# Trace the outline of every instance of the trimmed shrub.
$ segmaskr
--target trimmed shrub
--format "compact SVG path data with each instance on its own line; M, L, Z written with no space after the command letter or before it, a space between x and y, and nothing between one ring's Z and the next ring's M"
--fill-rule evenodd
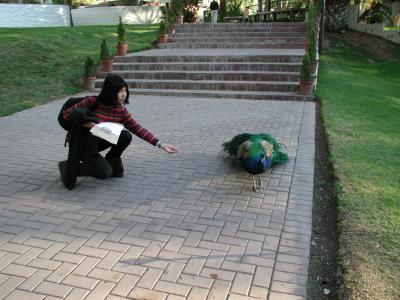
M111 55L110 57L109 49L107 43L105 39L103 39L101 44L100 53L100 61L108 59L110 59Z
M90 77L95 76L96 72L95 64L92 58L88 56L89 57L86 57L84 65L84 76L86 77Z
M310 81L311 77L311 65L309 55L310 54L306 53L303 58L300 73L300 80L304 82L306 82Z
M123 26L121 15L119 18L119 23L117 29L118 39L118 43L119 45L126 44L126 35L124 25Z
M311 29L311 33L310 31L308 42L309 42L308 47L308 52L310 60L312 61L317 59L317 40L316 31L315 29Z

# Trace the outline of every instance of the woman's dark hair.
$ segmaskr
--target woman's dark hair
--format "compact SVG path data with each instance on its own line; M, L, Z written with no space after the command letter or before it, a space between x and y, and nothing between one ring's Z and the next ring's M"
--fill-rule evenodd
M127 84L124 79L117 75L113 74L108 74L110 75L107 75L104 81L102 89L99 95L99 102L106 106L117 106L118 92L125 86L126 90L127 95L125 101L126 104L130 103L129 102L129 90Z

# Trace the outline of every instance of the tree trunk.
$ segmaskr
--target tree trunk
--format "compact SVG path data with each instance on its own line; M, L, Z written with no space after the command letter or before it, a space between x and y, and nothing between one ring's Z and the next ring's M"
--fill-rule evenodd
M226 16L226 0L220 0L219 10L219 14L224 17Z
M69 10L70 22L71 27L73 27L72 11L72 0L64 0L64 4L67 4L69 6Z

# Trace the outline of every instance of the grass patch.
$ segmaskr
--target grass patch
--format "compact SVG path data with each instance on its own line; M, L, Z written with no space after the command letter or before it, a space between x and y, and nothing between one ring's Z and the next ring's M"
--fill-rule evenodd
M0 116L5 116L24 109L48 102L60 96L73 94L83 90L79 83L79 78L83 72L83 67L86 56L91 56L97 63L99 59L101 39L105 38L112 54L116 54L117 32L117 26L109 26L58 27L46 28L0 29ZM129 52L133 52L150 49L152 42L157 38L158 24L154 25L125 25L127 42L129 46Z
M400 27L384 27L384 30L389 30L387 31L396 30L400 30Z
M400 77L398 73L400 66L400 47L391 45L392 57L385 60L368 51L368 47L359 47L349 44L342 38L332 35L330 48L325 51L321 58L317 95L322 105L322 112L328 136L333 164L337 178L337 193L339 212L340 246L340 262L344 270L344 298L359 299L400 299L400 219L400 161L399 157L400 149Z

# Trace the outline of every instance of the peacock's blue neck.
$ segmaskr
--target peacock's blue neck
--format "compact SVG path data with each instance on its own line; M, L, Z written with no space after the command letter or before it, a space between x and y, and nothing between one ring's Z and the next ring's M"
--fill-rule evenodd
M264 172L270 167L271 163L271 159L270 157L266 157L262 154L263 155L255 156L250 158L246 158L241 160L242 167L248 172L252 174L260 174Z

